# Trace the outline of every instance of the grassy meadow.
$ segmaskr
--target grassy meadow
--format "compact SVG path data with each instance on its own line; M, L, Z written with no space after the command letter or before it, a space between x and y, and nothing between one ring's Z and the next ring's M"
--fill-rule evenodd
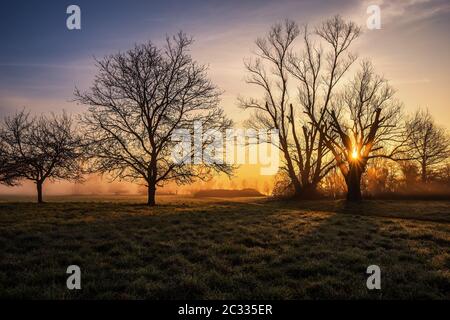
M357 299L450 299L450 201L366 201L360 204L347 205L344 201L282 202L262 198L198 199L180 196L162 196L157 199L159 206L150 209L143 204L144 197L46 197L47 203L40 205L28 202L32 198L20 197L0 197L0 298L59 299ZM70 291L66 287L66 267L73 264L81 266L81 290ZM366 285L366 267L373 264L381 267L381 290L367 290Z

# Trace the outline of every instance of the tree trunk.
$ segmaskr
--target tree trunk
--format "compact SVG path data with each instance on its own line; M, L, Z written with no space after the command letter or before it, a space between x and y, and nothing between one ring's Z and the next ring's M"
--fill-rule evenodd
M421 171L421 178L423 184L424 182L424 185L427 181L427 167L425 162L422 162Z
M304 184L301 190L297 196L298 198L303 199L314 199L318 197L317 184L311 183L308 183Z
M295 197L300 196L302 191L302 187L300 182L296 174L289 154L286 150L287 150L287 146L284 151L284 156L287 164L288 174L291 181L294 187L294 195Z
M289 178L294 188L294 197L296 197L300 195L302 190L301 184L295 172L291 157L289 153L289 151L287 143L284 137L280 134L279 135L280 143L282 152L284 157L286 161L287 171Z
M300 197L302 195L302 191L303 191L301 186L299 182L296 178L290 180L292 181L294 188L294 197Z
M349 171L347 176L345 180L347 185L347 201L351 201L353 202L362 200L361 187L361 178L363 170L362 171L361 164L356 162L350 165Z
M43 203L42 192L42 188L43 182L41 181L36 181L37 191L37 202L39 203Z
M150 206L155 206L156 203L155 200L156 186L151 184L149 184L148 188L148 192L147 205Z

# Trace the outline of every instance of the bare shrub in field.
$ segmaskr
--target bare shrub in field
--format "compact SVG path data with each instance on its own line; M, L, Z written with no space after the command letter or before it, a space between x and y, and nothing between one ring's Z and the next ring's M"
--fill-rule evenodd
M344 196L346 192L346 186L344 178L340 172L338 168L335 167L327 174L321 182L320 187L321 192L327 197L335 199L340 198Z
M398 167L397 163L388 159L382 158L376 158L369 162L365 173L362 178L363 182L362 188L364 193L374 196L384 193L390 193L394 192L399 188L400 180Z
M295 188L292 183L292 182L289 177L285 172L280 172L275 178L275 179L272 191L272 196L276 198L287 198L291 197L295 195Z

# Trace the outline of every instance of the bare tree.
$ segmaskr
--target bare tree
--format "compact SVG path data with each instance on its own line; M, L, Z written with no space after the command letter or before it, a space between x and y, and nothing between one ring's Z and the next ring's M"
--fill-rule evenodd
M85 124L85 135L88 142L88 151L93 171L109 174L114 179L142 182L147 186L149 206L155 205L155 194L157 186L161 186L168 181L174 181L180 184L192 182L196 178L205 179L215 172L231 173L231 166L219 163L193 165L172 161L171 153L175 143L171 138L176 129L192 130L194 121L203 123L203 130L222 131L231 126L231 121L226 118L222 110L218 105L220 92L207 76L207 68L193 61L189 53L189 48L193 41L184 34L180 33L175 36L167 39L164 48L158 48L151 43L136 46L125 53L120 53L106 57L97 63L99 71L90 90L84 94L76 89L75 95L78 101L91 107L81 121ZM210 142L204 141L203 148Z
M302 32L302 41L305 49L299 55L293 54L293 44L301 33L297 25L291 21L287 21L283 24L274 25L267 36L256 41L257 49L257 58L245 64L249 75L247 82L261 88L263 92L263 99L241 99L241 107L256 111L249 123L253 127L275 128L279 130L280 149L284 155L285 169L292 184L296 196L314 194L320 181L334 166L334 159L330 156L320 129L327 117L326 110L336 86L356 58L345 54L352 42L358 37L360 30L355 24L345 22L337 16L322 23L315 33L326 45L326 51L319 45L314 44L306 26ZM289 91L293 86L290 82L290 77L296 80L299 98L297 104ZM301 117L305 113L311 117Z
M374 73L371 63L364 61L360 70L341 95L337 96L327 110L330 117L328 122L320 128L325 137L325 143L334 155L337 164L345 178L347 189L347 201L361 201L361 176L365 171L367 163L370 159L380 157L393 159L404 151L405 141L403 128L401 124L401 106L394 98L394 90L388 84L386 80ZM337 134L338 138L333 135Z
M10 157L8 157L7 150L7 146L2 137L4 134L0 134L0 184L11 186L15 186L18 182L18 178L15 174L17 170L16 165ZM0 127L0 132L3 130Z
M301 193L302 187L294 167L294 162L290 153L290 145L288 140L289 132L289 126L288 122L289 112L288 73L287 67L288 61L288 54L294 41L297 37L299 33L298 27L294 22L286 20L284 24L277 24L272 27L267 36L256 40L257 52L256 51L257 59L246 61L245 66L249 74L246 82L260 88L263 93L263 99L258 99L252 98L246 99L240 98L240 104L243 109L255 110L254 114L247 123L248 126L257 129L277 129L279 133L279 147L284 157L286 167L285 169L293 185L297 196Z
M408 190L412 190L417 187L417 184L419 180L419 174L417 166L414 162L413 160L406 160L402 161L398 161L397 164L399 165L399 169L403 177L402 181L403 183L403 188Z
M13 116L5 118L0 133L0 139L3 162L2 169L3 181L11 185L26 179L33 181L36 185L38 203L43 203L42 190L44 182L48 179L53 180L69 180L78 181L82 180L82 170L79 160L81 156L80 151L81 139L72 123L71 117L64 113L59 116L53 115L49 117L43 115L38 117L32 117L24 111L20 111Z
M442 165L438 173L438 177L440 182L447 185L448 186L450 186L450 162L448 161Z
M426 111L418 110L414 115L407 123L408 144L410 148L410 157L420 166L420 175L422 183L428 183L430 172L446 162L450 156L450 138L445 128L437 126L428 110Z
M388 159L384 158L375 158L371 161L369 161L367 166L366 171L362 178L363 183L362 184L363 190L367 193L373 196L379 195L385 193L389 193L394 192L397 185L397 175L399 172L398 168L397 163Z

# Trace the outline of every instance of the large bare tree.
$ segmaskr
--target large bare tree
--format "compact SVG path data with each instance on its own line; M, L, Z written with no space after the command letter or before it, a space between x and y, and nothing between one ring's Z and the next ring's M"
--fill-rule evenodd
M322 24L311 34L306 26L301 32L296 24L291 21L274 25L267 36L256 41L257 50L255 59L246 62L246 68L249 74L247 82L262 89L263 94L262 98L241 99L241 106L245 109L254 110L254 114L248 124L256 128L274 128L279 130L280 149L284 157L285 169L297 196L307 196L314 194L320 181L334 166L334 159L330 154L320 130L328 116L326 111L336 87L355 59L354 55L346 54L352 42L359 36L360 30L354 23L344 21L340 16L335 16ZM294 41L301 38L303 49L300 53L294 53ZM313 36L319 39L318 43L314 42Z
M172 139L174 131L178 129L192 130L195 121L202 123L204 131L220 132L230 127L232 123L225 116L222 108L218 106L220 92L214 84L208 79L206 67L195 62L190 55L189 50L193 41L181 32L175 36L167 39L165 44L161 49L150 43L139 45L124 53L118 53L97 61L98 72L90 91L83 93L76 89L75 95L78 101L89 106L89 110L82 120L88 145L87 152L91 159L92 171L107 173L114 179L141 182L147 186L148 194L148 205L154 206L156 188L169 181L180 183L191 183L195 178L205 179L215 172L231 173L231 166L221 163L189 164L185 162L172 161L171 153L176 143ZM206 147L207 141L203 141L202 147ZM194 147L191 152L197 152Z
M298 178L293 158L291 154L291 146L289 142L289 104L288 79L289 77L287 68L289 52L293 44L299 33L298 27L294 22L286 20L284 24L275 24L270 30L267 36L256 40L257 52L256 51L257 58L245 62L245 66L248 72L247 83L257 86L262 90L263 97L261 99L251 98L248 99L240 98L240 104L243 109L247 109L254 110L254 113L249 121L247 121L247 125L255 129L277 129L279 133L279 147L284 157L285 169L295 190L296 195L300 195L302 191L302 185Z
M419 165L420 171L420 175L422 183L428 183L430 172L438 168L439 166L444 164L450 158L450 138L445 128L437 126L429 111L418 110L411 119L407 122L406 126L408 138L408 142L411 159Z
M329 120L320 127L325 137L324 141L332 153L340 170L344 176L347 186L347 201L361 201L361 177L365 170L369 159L380 157L394 159L403 152L405 147L404 130L401 119L401 105L394 98L394 90L390 87L385 79L375 74L371 62L365 61L361 64L361 69L346 87L341 95L337 95L328 108Z
M3 182L10 185L16 184L25 179L32 180L36 184L38 204L43 202L42 193L43 185L46 180L67 180L78 181L82 180L82 169L79 161L80 157L81 138L73 124L70 116L65 113L58 115L31 117L29 113L22 111L10 117L5 117L0 132L0 146L2 162L1 174Z

